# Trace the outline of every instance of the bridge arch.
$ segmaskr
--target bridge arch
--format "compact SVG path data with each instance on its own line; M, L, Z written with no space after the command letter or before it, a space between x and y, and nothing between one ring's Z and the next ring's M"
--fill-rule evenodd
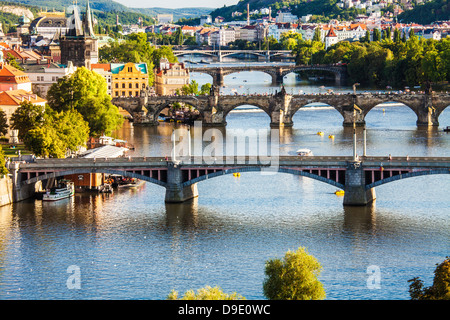
M368 190L374 187L375 187L388 183L408 178L423 176L429 175L442 174L450 174L450 170L448 169L433 169L429 170L424 170L406 173L392 176L392 177L385 178L372 183L365 186L365 189Z
M245 51L243 52L227 52L220 54L223 56L221 57L226 57L235 55L239 55L243 54L248 55L252 55L258 57L264 57L267 55L257 52Z
M186 187L196 183L216 177L235 173L250 172L261 172L264 168L259 166L255 166L253 167L248 167L236 168L228 169L211 173L204 175L198 177L190 180L183 183L183 187ZM307 177L315 180L323 182L329 184L338 188L344 189L345 186L342 184L333 180L311 173L293 169L278 167L276 172L289 174Z
M124 170L120 170L92 168L93 169L85 168L77 168L68 170L61 171L57 171L41 175L22 181L22 184L25 185L34 183L52 178L56 178L76 174L101 173L110 174L114 174L122 176L131 178L135 178L158 185L165 187L167 184L164 182L147 176Z
M366 121L366 125L371 126L379 126L379 122L387 124L389 123L386 118L395 107L396 110L407 111L401 117L401 123L411 122L411 126L415 126L417 120L419 116L417 108L415 108L409 104L399 100L391 99L393 100L386 101L379 103L375 103L364 108L364 118ZM378 117L379 112L383 112L383 117ZM389 103L394 104L399 104L394 106L393 106ZM389 118L390 121L393 118ZM390 124L389 127L393 127Z
M185 51L179 52L175 51L173 55L179 57L177 56L194 55L200 55L205 56L216 57L218 56L214 53L209 52L200 50L198 51Z

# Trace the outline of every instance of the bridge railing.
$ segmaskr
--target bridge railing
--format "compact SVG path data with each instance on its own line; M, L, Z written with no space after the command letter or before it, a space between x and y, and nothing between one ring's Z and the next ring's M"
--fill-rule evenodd
M346 166L349 162L353 161L353 157L349 156L282 156L269 157L245 156L218 157L215 159L199 157L177 157L177 161L182 165L201 166L205 167L232 166L250 166L254 165L263 166L271 166L275 165L282 166L315 166ZM78 158L56 159L37 159L33 162L23 164L20 168L63 168L92 166L103 167L108 167L162 166L166 166L168 162L173 162L172 157L122 157L118 158ZM403 167L407 166L412 167L439 167L450 168L450 157L420 157L398 156L370 156L366 157L358 157L364 167L392 167L399 166Z

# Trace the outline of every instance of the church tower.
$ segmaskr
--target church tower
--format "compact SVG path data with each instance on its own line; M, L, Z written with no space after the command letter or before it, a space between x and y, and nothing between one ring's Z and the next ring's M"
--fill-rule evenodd
M83 20L81 20L79 11L77 6L74 7L73 15L69 17L67 23L68 29L65 35L60 37L61 57L61 63L67 65L69 61L72 61L73 65L79 67L83 66L89 69L92 64L98 63L98 41L93 31L93 21L89 1L88 0L86 6L85 14Z

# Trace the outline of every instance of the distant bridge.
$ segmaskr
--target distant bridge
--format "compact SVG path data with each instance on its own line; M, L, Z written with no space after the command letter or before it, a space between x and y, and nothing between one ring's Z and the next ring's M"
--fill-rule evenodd
M270 57L283 56L293 58L291 50L219 50L221 49L213 50L197 50L199 49L191 50L173 50L174 56L195 55L201 55L213 57L220 62L222 62L223 58L228 56L237 55L252 55L257 57L262 60L266 61L270 61Z
M165 202L182 202L198 196L197 183L209 179L233 173L269 171L303 176L323 182L345 191L343 205L367 205L375 199L375 187L390 182L418 176L450 173L450 158L434 157L395 157L391 159L384 157L365 157L358 161L354 161L352 157L334 156L305 157L291 156L272 157L263 161L255 157L227 157L207 163L204 158L190 157L184 157L177 161L160 157L140 157L107 159L103 158L93 159L80 158L70 159L38 159L34 162L28 163L13 162L8 166L13 178L15 197L23 198L26 194L31 195L38 183L52 178L56 178L74 174L97 173L116 174L127 177L137 178L164 187L166 191ZM217 196L220 197L221 190L217 190Z
M241 65L239 66L215 67L192 67L188 69L192 72L205 73L211 75L213 79L213 85L220 86L224 85L224 76L235 73L248 71L263 72L270 75L272 78L272 83L279 84L283 83L283 80L286 75L290 73L302 71L323 71L334 74L336 84L341 84L345 82L347 73L347 69L346 66L340 65L289 65L275 66Z
M144 94L140 97L114 98L113 103L129 112L133 117L135 124L150 125L158 125L158 117L161 111L177 102L189 105L198 110L201 115L203 126L226 126L226 118L229 112L242 105L250 105L258 107L270 117L270 123L271 127L293 126L293 117L299 109L313 103L323 103L333 107L343 116L343 126L352 126L354 122L358 126L365 126L365 116L376 106L386 102L402 103L411 109L417 116L417 126L439 126L439 116L446 107L450 105L450 94L444 93L422 94L376 93L362 94L316 94L290 95L285 92L281 92L271 95L221 95L215 94L204 96L149 96ZM353 106L357 105L359 111Z

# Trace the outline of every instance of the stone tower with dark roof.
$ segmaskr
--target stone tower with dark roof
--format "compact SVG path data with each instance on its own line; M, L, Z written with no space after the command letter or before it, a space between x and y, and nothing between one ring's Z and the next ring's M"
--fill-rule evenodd
M61 63L67 65L69 61L72 61L73 65L79 67L83 66L90 69L91 64L98 63L98 41L93 31L92 15L89 2L89 0L87 2L85 14L83 19L81 19L78 9L75 5L72 17L69 16L67 25L68 27L66 34L60 38L61 56Z

